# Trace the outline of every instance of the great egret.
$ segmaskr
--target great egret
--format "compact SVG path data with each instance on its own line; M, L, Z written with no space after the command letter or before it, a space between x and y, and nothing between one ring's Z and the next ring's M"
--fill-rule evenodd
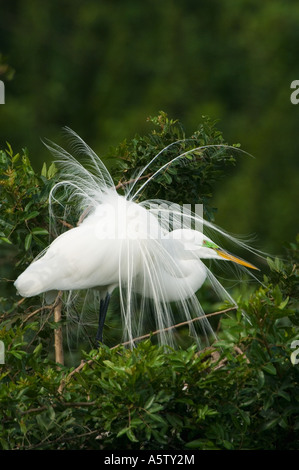
M151 162L138 174L125 196L118 194L110 174L100 159L81 138L69 130L76 142L76 149L88 159L89 169L69 153L55 144L47 145L57 158L62 170L62 180L55 185L50 194L50 216L54 219L53 202L58 202L54 195L61 186L66 191L68 202L74 203L78 211L79 225L58 236L45 251L40 254L15 281L15 287L24 298L54 291L73 291L85 289L92 289L99 294L100 310L96 343L102 342L103 328L110 298L115 288L119 287L120 303L125 339L132 342L135 335L139 335L147 319L148 303L152 303L151 311L155 318L157 328L161 331L160 338L161 343L170 343L168 327L174 324L173 315L173 304L179 305L177 311L183 314L184 320L189 320L193 317L205 315L195 294L207 278L223 297L233 303L235 302L201 259L207 258L234 262L244 267L256 269L253 265L227 252L202 232L204 227L238 244L244 245L205 220L201 216L170 202L160 200L135 202L137 195L165 165L142 184L141 188L132 196L134 186ZM202 229L195 229L190 226L191 221L199 223ZM191 334L196 335L192 321L190 323ZM167 164L185 156L183 153ZM210 328L206 319L205 327Z

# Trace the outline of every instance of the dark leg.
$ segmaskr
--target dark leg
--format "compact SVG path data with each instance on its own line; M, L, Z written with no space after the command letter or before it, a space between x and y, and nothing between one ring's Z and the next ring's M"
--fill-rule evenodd
M110 299L111 296L108 292L105 298L106 299L101 299L100 304L99 319L98 328L96 336L96 346L99 347L100 343L104 342L103 341L103 329L107 312Z

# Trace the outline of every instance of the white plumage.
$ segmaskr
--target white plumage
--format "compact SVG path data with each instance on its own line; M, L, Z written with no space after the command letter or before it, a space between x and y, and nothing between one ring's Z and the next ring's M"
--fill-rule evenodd
M185 321L204 313L195 294L208 277L217 291L230 302L234 301L201 260L207 258L232 261L246 267L255 268L250 264L227 253L200 231L190 228L190 222L195 221L240 245L240 243L196 214L182 210L180 206L163 201L135 203L131 186L125 197L118 194L109 173L97 155L74 133L70 131L76 142L76 150L88 160L88 168L63 149L54 144L48 146L58 159L61 170L61 181L55 185L50 194L50 215L54 221L53 204L57 190L63 187L67 193L67 203L74 204L77 210L79 225L59 235L50 245L14 282L20 296L29 297L52 291L73 291L93 288L100 293L101 305L97 341L102 341L102 331L110 297L115 288L119 287L120 303L125 339L132 340L142 332L148 310L148 302L151 302L151 311L155 318L157 328L162 330L160 337L161 343L171 343L171 333L162 332L173 324L173 303L177 304L176 312L180 313ZM193 326L190 322L191 334L197 336ZM150 183L151 177L143 186ZM204 325L208 327L207 320Z

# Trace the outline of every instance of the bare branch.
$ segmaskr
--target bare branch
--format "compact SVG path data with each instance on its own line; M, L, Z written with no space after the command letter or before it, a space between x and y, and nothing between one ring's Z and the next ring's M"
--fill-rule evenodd
M58 219L60 223L70 229L73 228L73 225L72 225L65 221L61 219Z
M236 309L238 307L233 307L227 308L227 309L215 312L199 317L194 318L178 324L176 324L164 329L157 330L153 332L136 338L131 341L126 341L128 342L121 343L111 348L112 349L114 349L121 345L121 346L125 346L130 344L150 337L161 333L167 331L178 328L182 326L188 325L188 324L206 319L206 318L222 314Z
M134 182L142 180L150 177L154 173L149 173L149 174L139 177L140 178L131 179L127 181L122 182L120 181L115 187L116 190L120 189Z
M141 341L142 340L169 330L177 328L197 321L201 321L206 318L218 315L232 311L238 308L234 306L215 312L213 312L204 316L198 317L192 319L172 326L162 330L157 330L154 332L136 338L131 341L124 342L117 345L111 348L112 350L120 346L125 346L133 343L137 341ZM91 365L95 360L91 359L87 361L82 360L79 366L69 373L67 377L61 381L58 391L61 394L67 382L71 379L73 375L80 372L85 365Z
M55 356L55 360L57 364L59 364L63 365L64 363L63 339L62 331L62 327L60 326L54 330L54 338ZM61 322L61 318L62 318L61 314L62 304L61 295L61 291L58 295L58 300L54 309L54 321L57 323Z

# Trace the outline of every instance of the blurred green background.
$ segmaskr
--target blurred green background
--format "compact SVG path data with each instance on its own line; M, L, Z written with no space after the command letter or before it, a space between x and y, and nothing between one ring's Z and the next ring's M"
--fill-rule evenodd
M80 134L98 153L103 154L126 138L150 131L145 119L163 109L172 118L181 120L187 132L193 132L201 121L201 116L206 115L219 120L218 126L228 143L238 143L255 158L240 155L237 167L223 181L215 193L215 204L218 209L216 223L235 234L257 234L257 247L280 255L283 241L293 241L298 230L299 146L299 107L290 103L291 82L299 78L299 5L298 1L258 0L198 1L147 0L107 1L94 0L78 1L0 0L0 52L15 71L13 78L10 70L0 67L0 79L5 80L6 104L0 106L0 145L10 142L15 151L27 146L36 170L51 158L39 139L45 137L61 143L61 127L67 125Z

